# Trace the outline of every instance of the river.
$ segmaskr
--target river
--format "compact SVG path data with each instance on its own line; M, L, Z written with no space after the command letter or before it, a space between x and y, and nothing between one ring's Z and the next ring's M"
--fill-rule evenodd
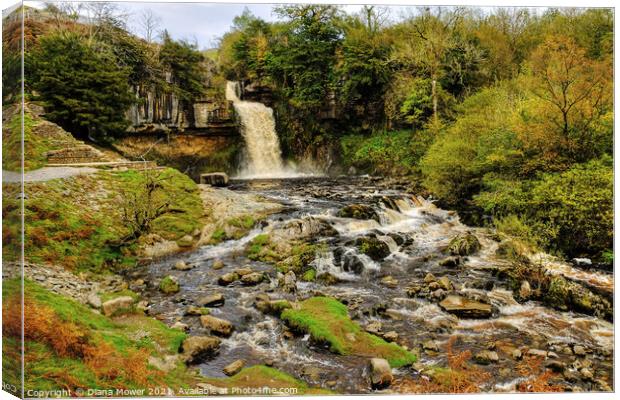
M332 296L347 305L351 318L362 327L379 322L379 335L395 331L397 343L418 354L418 362L412 366L393 370L396 378L416 378L431 366L447 366L445 347L451 337L455 337L454 352L470 351L474 356L484 351L496 352L498 360L476 366L491 375L479 386L482 391L512 391L526 378L519 372L520 354L542 352L545 366L555 362L557 384L576 390L604 390L611 386L613 371L613 323L600 318L568 311L559 311L536 301L517 302L502 277L501 270L510 267L510 263L496 255L498 240L489 230L464 226L456 213L437 208L430 202L371 177L343 177L272 180L236 180L226 191L257 194L282 205L282 209L258 223L242 238L205 246L155 262L133 273L131 278L147 281L142 295L150 302L148 313L171 325L178 321L188 325L190 335L205 335L198 317L185 315L186 308L197 303L198 298L215 293L223 294L226 303L210 309L210 314L231 321L236 329L231 337L223 338L218 355L201 363L199 367L204 376L223 377L223 367L238 359L244 359L247 365L268 364L312 384L344 393L369 393L367 358L337 355L312 342L307 335L291 335L279 318L261 313L254 305L257 295L266 293L273 299L301 300L316 295ZM321 245L312 266L319 274L328 274L338 281L328 283L323 280L304 282L297 277L296 293L285 291L278 284L278 274L273 264L249 259L246 250L249 242L259 234L294 233L296 228L306 236L305 241ZM492 306L492 314L486 318L470 319L448 313L438 305L449 294L477 300ZM450 265L445 249L453 237L468 233L475 235L481 244L480 250L458 260L458 265ZM237 281L227 286L218 285L218 277L244 266L265 273L268 279L255 286L246 286ZM554 259L565 273L580 277L595 286L613 284L613 276L604 272L580 270ZM351 204L369 205L373 211L368 219L338 217L338 211ZM388 253L372 258L360 251L359 238L375 238ZM176 276L181 290L171 296L157 290L158 282L167 275ZM446 276L453 288L438 293L429 273L437 279ZM187 271L177 271L173 267L180 260L195 267ZM423 288L418 294L412 293L411 287ZM220 269L211 268L221 261L225 266ZM429 285L434 292L424 296Z

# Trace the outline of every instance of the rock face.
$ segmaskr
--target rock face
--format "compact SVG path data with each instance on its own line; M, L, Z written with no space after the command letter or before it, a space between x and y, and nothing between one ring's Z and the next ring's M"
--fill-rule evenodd
M217 172L213 173L200 174L200 184L206 184L217 187L222 187L227 186L229 182L229 178L227 174L223 172Z
M372 358L370 361L370 375L371 385L373 389L379 389L384 388L390 385L393 380L393 376L388 361L384 359L380 358Z
M104 315L109 316L120 310L129 309L133 306L134 300L131 296L121 296L110 300L103 303L102 308Z
M202 326L210 331L210 332L218 335L227 337L231 335L234 328L232 324L228 321L208 315L202 315L200 319Z
M189 364L201 362L203 360L216 354L219 349L220 339L209 336L191 336L182 343L182 351L186 358L186 362Z
M245 366L245 362L242 360L238 360L224 367L223 371L226 375L231 376L236 374L241 371L241 369Z
M456 295L450 295L438 304L442 309L447 312L455 315L460 318L487 318L491 316L492 312L492 308L490 305L475 301Z

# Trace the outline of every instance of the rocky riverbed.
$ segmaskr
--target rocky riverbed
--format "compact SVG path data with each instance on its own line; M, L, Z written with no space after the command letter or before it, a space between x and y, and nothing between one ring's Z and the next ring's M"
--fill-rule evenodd
M350 178L235 181L229 189L203 188L203 200L211 206L211 222L198 249L161 259L128 274L129 287L148 301L147 312L170 325L187 330L192 338L192 360L206 377L226 377L243 366L270 365L313 385L344 393L368 393L374 390L407 392L416 391L446 367L474 371L485 378L474 382L477 390L501 392L523 390L602 391L612 390L613 362L612 275L602 271L586 271L546 255L526 254L517 262L505 256L506 239L485 228L463 226L456 213L437 208L429 201L395 188L388 182L367 177ZM305 299L336 299L347 307L343 323L351 324L354 334L344 332L342 338L322 338L298 316L313 310ZM378 350L358 346L370 337L416 357L390 362L389 379L372 369L382 362L369 362ZM462 355L468 368L454 366L454 356ZM386 383L374 386L374 375ZM540 272L536 280L532 274L533 269Z

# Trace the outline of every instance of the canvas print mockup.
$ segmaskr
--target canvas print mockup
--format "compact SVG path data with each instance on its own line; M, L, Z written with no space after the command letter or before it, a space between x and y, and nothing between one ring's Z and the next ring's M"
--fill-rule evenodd
M613 165L613 8L591 8L268 4L27 1L4 10L2 17L2 389L20 398L236 396L565 392L609 392L614 390Z

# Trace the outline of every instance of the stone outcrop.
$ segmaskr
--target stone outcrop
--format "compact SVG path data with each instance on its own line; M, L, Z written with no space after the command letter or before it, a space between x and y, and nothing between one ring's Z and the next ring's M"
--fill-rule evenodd
M209 336L189 336L182 344L181 348L183 355L184 353L186 363L191 364L197 363L216 354L219 349L220 343L220 339Z
M455 315L460 318L486 318L490 317L492 313L492 309L491 305L468 299L467 298L455 295L450 295L438 304L445 311Z

